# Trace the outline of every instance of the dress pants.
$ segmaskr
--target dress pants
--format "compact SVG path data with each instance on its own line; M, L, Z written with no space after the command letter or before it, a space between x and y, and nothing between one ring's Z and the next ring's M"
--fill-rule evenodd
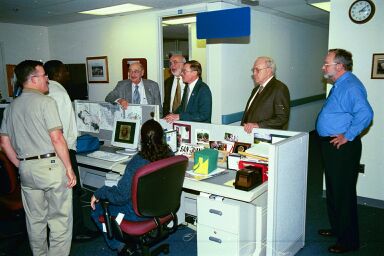
M51 256L67 256L70 252L72 233L72 189L67 188L67 180L65 167L58 157L52 157L43 159L21 161L19 166L22 192L22 200L26 215L26 222L30 245L32 251L34 256L46 255ZM47 226L49 226L49 249L47 242Z
M349 141L338 149L330 143L331 137L320 137L322 154L325 168L326 196L328 215L332 231L337 238L337 243L347 249L357 249L359 246L359 234L357 208L357 202L356 187L358 176L358 168L360 161L362 147L360 137L356 137L353 141Z

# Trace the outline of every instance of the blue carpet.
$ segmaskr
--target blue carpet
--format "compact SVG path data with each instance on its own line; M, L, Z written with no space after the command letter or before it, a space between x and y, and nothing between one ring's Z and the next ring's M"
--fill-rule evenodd
M196 232L189 228L184 226L180 226L178 230L173 234L172 234L165 240L158 244L169 243L170 247L170 253L167 255L173 256L177 256L182 254L184 256L197 256L197 247ZM81 243L72 243L71 256L78 256L89 255L96 256L100 255L105 256L116 255L116 252L109 249L105 242L103 237L101 236L91 242Z

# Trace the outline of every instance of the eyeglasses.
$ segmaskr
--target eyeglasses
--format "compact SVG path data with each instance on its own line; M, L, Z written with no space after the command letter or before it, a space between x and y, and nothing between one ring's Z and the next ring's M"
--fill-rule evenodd
M252 68L251 71L253 72L257 72L257 73L261 71L262 70L269 68L271 67L265 67L263 68Z
M143 71L139 70L128 70L130 74L131 73L135 74L139 74Z
M340 64L338 63L334 63L336 62L332 63L324 63L323 66L326 67L328 66Z
M179 62L175 61L171 62L170 60L169 65L170 66L180 64L184 64L184 62Z
M182 72L182 73L193 72L195 70L187 70L183 69Z
M41 75L31 75L31 77L44 77L48 78L48 75L47 74L43 74Z

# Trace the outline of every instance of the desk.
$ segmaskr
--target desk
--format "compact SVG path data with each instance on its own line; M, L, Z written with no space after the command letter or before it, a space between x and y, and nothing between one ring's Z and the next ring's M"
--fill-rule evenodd
M181 205L178 215L180 222L184 222L185 217L185 213L191 214L197 216L197 228L198 250L198 255L211 255L213 251L219 255L265 255L267 212L267 182L250 191L245 191L237 190L232 187L223 185L226 181L233 180L236 174L235 171L229 171L228 173L205 180L199 181L185 178L183 187L189 191L195 191L194 196L188 192L183 192L181 200ZM77 155L82 186L87 189L93 190L104 185L105 173L112 171L123 174L125 167L127 161L119 162L109 162L88 157L85 155ZM190 168L194 163L190 163Z
M251 255L253 250L253 255L294 255L305 245L306 188L308 160L308 134L303 132L283 131L264 129L254 129L256 133L260 132L282 136L286 139L274 143L269 146L269 161L268 182L248 192L236 190L232 188L221 185L225 182L218 180L232 177L221 175L205 181L197 181L185 179L184 188L198 192L198 196L190 196L187 192L183 194L181 212L193 212L198 217L197 230L199 255L212 255L212 249L210 254L205 252L211 248L200 235L209 234L207 239L218 240L209 233L213 231L224 236L223 245L232 245L221 250L214 248L226 255L229 251L235 255ZM80 155L78 159L83 187L99 187L104 185L105 172L113 171L121 173L124 169L124 163L107 163L88 158ZM231 133L239 136L239 141L253 144L253 134L246 134L241 126L231 126L212 124L185 122L177 122L179 123L191 125L191 134L196 134L197 131L202 129L210 132L210 140L221 140L225 133ZM230 214L236 215L236 218L227 219L223 222L213 220L205 217L210 216L205 210L212 205L217 206L217 201L208 201L202 192L223 197L223 210L229 209ZM249 216L249 225L244 226L244 222L238 221ZM162 127L169 129L173 128L168 124L162 121ZM238 227L236 230L226 228L231 224ZM192 144L197 143L192 135ZM213 230L218 227L225 227L221 229ZM249 229L250 233L242 232ZM248 243L241 241L249 239ZM229 244L228 241L237 241ZM229 205L224 205L227 201Z

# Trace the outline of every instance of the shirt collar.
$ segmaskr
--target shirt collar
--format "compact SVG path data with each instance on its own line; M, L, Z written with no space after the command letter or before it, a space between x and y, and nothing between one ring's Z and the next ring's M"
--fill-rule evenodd
M263 86L264 89L270 81L274 76L272 76L261 85L259 86Z

